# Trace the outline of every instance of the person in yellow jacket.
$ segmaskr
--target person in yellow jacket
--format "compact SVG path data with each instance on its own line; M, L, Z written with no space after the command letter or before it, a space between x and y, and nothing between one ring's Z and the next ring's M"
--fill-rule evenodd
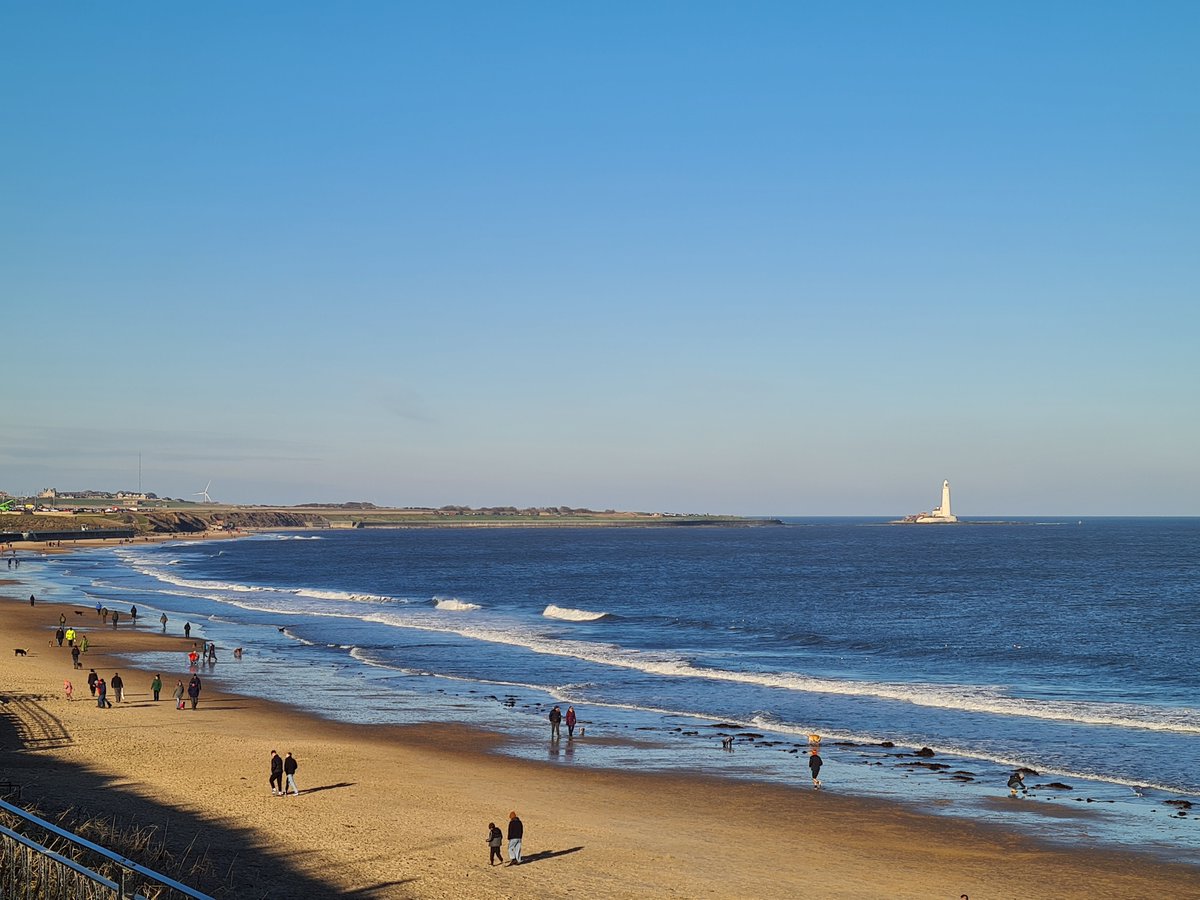
M76 630L73 628L68 628L66 631L65 636L69 647L73 647L76 636Z

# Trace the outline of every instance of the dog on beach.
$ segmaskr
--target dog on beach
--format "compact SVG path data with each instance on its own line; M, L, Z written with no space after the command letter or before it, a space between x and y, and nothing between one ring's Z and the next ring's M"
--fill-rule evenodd
M27 649L18 648L14 648L14 655L17 656L24 657L28 655Z

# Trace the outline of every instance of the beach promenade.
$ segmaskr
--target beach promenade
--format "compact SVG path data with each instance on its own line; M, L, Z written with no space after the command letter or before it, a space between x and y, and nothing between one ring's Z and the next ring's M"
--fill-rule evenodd
M22 786L23 800L51 815L65 808L159 828L174 851L205 861L192 884L218 896L432 898L960 898L1061 898L1200 897L1200 870L1127 854L1050 848L1005 831L825 792L707 779L573 769L491 755L496 737L470 729L443 726L367 727L336 724L302 712L303 696L291 708L222 692L207 672L198 710L177 710L170 697L177 680L188 681L185 654L192 642L160 632L156 621L134 629L102 628L93 609L30 604L12 583L0 586L0 625L7 640L0 659L0 775ZM488 867L487 824L506 823L511 809L525 821L524 865ZM152 701L152 675L110 655L177 648L180 666L163 673L162 701ZM273 797L268 782L271 750L297 757L299 797ZM82 670L72 670L68 648L49 645L64 610L71 625L83 627L91 642ZM86 679L90 666L107 680L120 671L127 701L102 711L89 696ZM74 702L64 697L63 679L74 682Z

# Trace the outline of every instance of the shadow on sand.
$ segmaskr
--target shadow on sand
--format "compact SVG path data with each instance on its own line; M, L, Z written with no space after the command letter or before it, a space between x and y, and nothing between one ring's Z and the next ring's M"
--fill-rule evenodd
M70 810L75 822L103 818L169 835L169 849L190 861L199 858L207 862L188 873L170 873L162 863L147 859L144 864L217 898L338 897L336 886L296 870L288 856L260 847L262 836L248 829L217 825L178 808L162 805L135 794L92 772L58 762L37 750L72 743L64 723L48 709L52 700L46 695L0 693L0 773L20 791L7 799L27 809L36 806L41 816L56 822L59 814ZM363 896L388 888L388 884L358 891ZM330 785L313 791L349 785Z
M332 790L354 786L356 782L342 782L338 783L314 787L304 789L300 791L301 795L309 794L328 790Z
M544 851L528 855L522 855L521 864L522 866L578 852L584 849L581 845L571 848L562 850Z

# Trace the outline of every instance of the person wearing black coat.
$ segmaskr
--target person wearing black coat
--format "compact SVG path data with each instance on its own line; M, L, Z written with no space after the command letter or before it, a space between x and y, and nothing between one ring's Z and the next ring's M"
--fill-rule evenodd
M295 776L298 766L297 762L290 751L287 753L283 763L283 769L286 776L286 785L284 789L284 796L289 786L294 794L297 797L299 793L295 780Z
M521 864L521 847L523 835L523 824L514 810L509 815L507 835L509 847L509 865Z
M272 750L270 764L270 783L273 795L280 796L284 796L283 774L284 776L284 764L282 758L278 755L276 750Z

